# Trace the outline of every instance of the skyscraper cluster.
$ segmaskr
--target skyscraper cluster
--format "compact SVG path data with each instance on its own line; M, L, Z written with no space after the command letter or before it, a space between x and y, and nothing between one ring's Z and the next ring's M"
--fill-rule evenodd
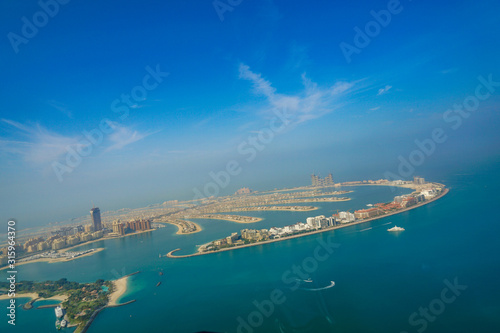
M324 178L322 178L314 174L311 175L311 178L312 186L334 186L333 178L331 172L329 175Z

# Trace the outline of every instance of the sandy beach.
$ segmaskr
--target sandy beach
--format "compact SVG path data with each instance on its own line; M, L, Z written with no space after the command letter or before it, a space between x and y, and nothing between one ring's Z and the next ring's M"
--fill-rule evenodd
M112 281L112 282L114 286L114 291L109 296L109 300L108 305L112 306L119 305L118 301L123 295L126 291L127 290L127 286L128 276L122 278Z

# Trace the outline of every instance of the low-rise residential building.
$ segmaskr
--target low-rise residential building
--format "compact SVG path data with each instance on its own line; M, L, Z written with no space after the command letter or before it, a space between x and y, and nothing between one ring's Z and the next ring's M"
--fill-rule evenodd
M72 246L77 244L80 243L80 238L76 235L72 236L71 236L67 238L66 242L68 246Z
M86 242L92 240L92 234L87 232L80 234L80 239L82 242Z
M354 216L355 214L355 218L362 219L374 217L380 214L381 213L380 209L376 208L369 208L371 209L367 209L359 210L355 211Z
M54 250L58 250L64 248L66 245L66 241L62 238L61 238L54 240L52 243L52 249Z

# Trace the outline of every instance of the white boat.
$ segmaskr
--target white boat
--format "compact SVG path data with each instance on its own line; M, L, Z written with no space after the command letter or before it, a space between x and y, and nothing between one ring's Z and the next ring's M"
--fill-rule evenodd
M393 232L402 231L406 230L404 228L396 226L395 226L392 228L388 229L388 231Z
M66 327L67 323L68 322L64 319L63 319L60 324L62 328Z
M59 306L58 305L55 309L55 314L57 318L59 318L63 316L63 311L61 307Z

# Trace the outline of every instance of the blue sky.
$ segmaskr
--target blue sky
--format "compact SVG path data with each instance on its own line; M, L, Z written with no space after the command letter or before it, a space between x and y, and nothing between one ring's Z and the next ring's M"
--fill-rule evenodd
M59 5L56 13L43 22L42 6L36 1L7 1L0 4L0 71L3 82L0 92L0 219L15 218L31 226L87 214L92 200L103 210L142 206L173 199L190 199L211 180L209 173L224 170L229 160L236 160L241 169L219 193L228 194L243 186L260 190L308 183L311 171L324 175L331 171L338 180L381 178L386 171L396 172L400 156L407 157L416 148L415 141L430 138L434 128L443 128L448 138L414 171L424 176L457 163L472 163L499 153L499 87L455 130L442 114L475 93L479 76L500 82L500 27L498 23L500 4L496 1L401 1L387 24L371 35L369 42L346 60L340 45L344 43L355 46L355 26L363 30L374 20L372 14L396 5L394 1L356 1L352 2L244 0L234 7L222 0L228 10L219 14L212 1L107 1L96 3L74 0ZM290 113L291 121L264 146L250 163L238 148L268 128L277 111ZM53 165L65 165L69 150L91 149L72 170L58 177ZM104 134L98 144L85 144L84 132L94 130ZM24 27L26 21L32 24L39 19L36 34ZM137 98L126 105L120 98L133 92ZM147 74L150 91L141 88ZM155 81L150 72L165 72ZM56 11L53 1L47 1L49 10ZM105 134L99 124L108 124ZM118 108L127 107L126 117Z

